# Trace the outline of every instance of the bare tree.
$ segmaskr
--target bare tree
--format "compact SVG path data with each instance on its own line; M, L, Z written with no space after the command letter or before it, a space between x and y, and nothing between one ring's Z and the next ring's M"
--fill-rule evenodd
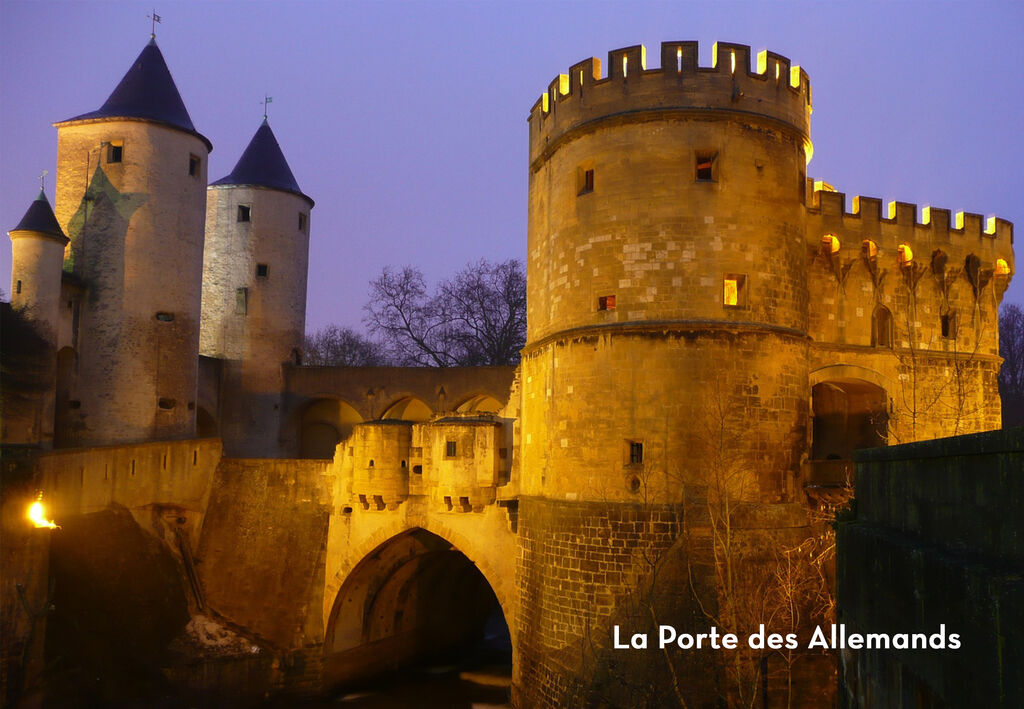
M315 366L382 366L389 364L384 345L370 339L350 328L337 326L332 324L324 327L305 337L304 349L304 364Z
M388 267L370 285L370 301L366 306L366 323L370 331L381 338L394 362L399 365L444 367L455 366L507 365L519 363L519 353L525 342L526 316L525 273L521 262L513 260L493 264L482 259L439 284L433 294L429 294L423 274L417 269L408 266L399 270Z
M1024 425L1024 309L1014 303L1003 307L999 320L999 351L1004 360L999 375L999 388L1002 401L1002 422L1004 428Z

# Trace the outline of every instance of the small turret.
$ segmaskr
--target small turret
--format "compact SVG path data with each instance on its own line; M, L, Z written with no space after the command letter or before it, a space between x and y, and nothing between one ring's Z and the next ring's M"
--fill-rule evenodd
M58 222L43 190L39 194L18 224L8 233L12 241L12 263L11 306L22 313L34 326L47 346L44 355L46 365L45 372L50 384L39 397L17 411L7 409L4 414L4 441L48 445L52 443L54 431L55 371L58 324L60 314L62 267L65 246L69 241Z
M304 337L310 213L314 201L301 191L266 117L229 175L212 183L208 189L201 339L201 354L231 361L226 371L237 374L225 381L237 391L224 410L223 420L233 428L220 430L229 455L245 450L246 455L271 457L283 454L274 435L266 433L279 430L280 393L283 387L282 365L299 360ZM226 409L238 405L237 416Z
M11 301L12 307L25 313L29 319L35 322L42 335L55 347L61 295L61 278L64 249L69 241L56 218L44 191L40 191L21 220L8 234L12 241L13 264L12 268Z

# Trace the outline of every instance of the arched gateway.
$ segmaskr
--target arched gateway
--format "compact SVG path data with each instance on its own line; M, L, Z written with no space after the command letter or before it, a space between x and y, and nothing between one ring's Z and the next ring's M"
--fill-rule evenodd
M324 686L349 685L419 663L444 662L475 647L508 648L507 662L512 662L508 621L494 589L482 570L451 542L421 527L414 527L389 538L363 557L344 578L328 616L324 646Z

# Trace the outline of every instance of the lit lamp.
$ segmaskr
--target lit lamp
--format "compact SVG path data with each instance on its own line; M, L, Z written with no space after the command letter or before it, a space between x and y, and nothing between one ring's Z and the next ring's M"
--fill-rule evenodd
M36 528L49 528L51 529L59 527L51 520L47 520L44 506L42 502L42 491L37 494L36 500L28 507L27 518L33 523Z

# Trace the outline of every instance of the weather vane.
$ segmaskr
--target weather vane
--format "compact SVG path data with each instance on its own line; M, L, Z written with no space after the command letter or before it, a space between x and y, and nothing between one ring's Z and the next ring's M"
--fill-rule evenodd
M147 18L151 18L151 37L155 39L155 24L162 23L162 18L155 11L153 8L152 15L147 15Z
M264 109L264 116L263 114L264 119L267 119L267 105L273 102L273 97L265 95L264 99L261 103Z
M41 191L45 191L45 177L48 173L48 171L44 169L39 176L41 188Z

